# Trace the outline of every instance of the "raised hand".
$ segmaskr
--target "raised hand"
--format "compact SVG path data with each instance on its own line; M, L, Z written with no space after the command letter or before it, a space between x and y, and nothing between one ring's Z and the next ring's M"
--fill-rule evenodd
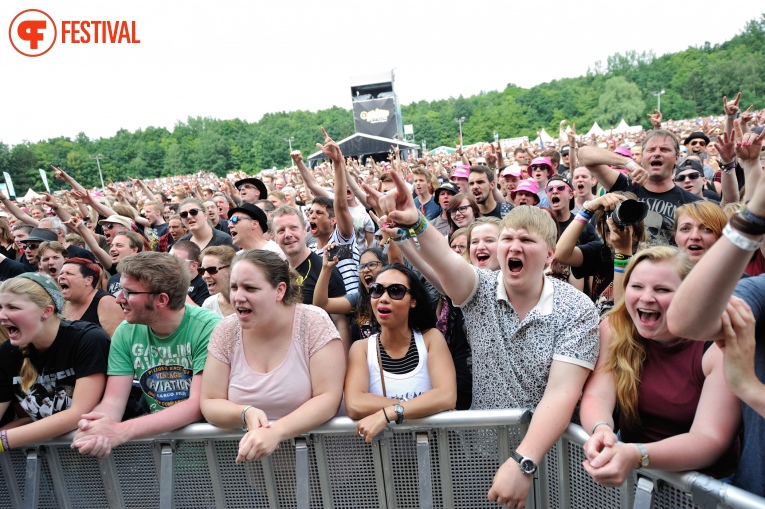
M759 157L765 137L765 129L760 135L748 132L743 134L742 127L743 122L741 118L734 120L734 130L736 138L735 153L740 159L746 161L756 161Z
M655 113L653 114L647 114L651 122L652 126L656 129L660 129L661 127L662 116L661 112L657 109L654 109Z
M727 132L723 132L712 145L716 148L723 163L728 163L734 160L735 156L735 144L733 136L728 134Z
M324 136L324 145L317 143L317 147L335 164L338 165L343 162L343 155L341 150L339 146L327 133L323 127L321 129Z
M729 116L734 116L738 114L740 110L739 103L741 96L740 90L734 100L730 101L727 100L727 96L723 96L723 105L724 113Z
M303 161L303 157L300 151L301 150L293 150L290 154L290 156L292 160L294 165L298 165Z

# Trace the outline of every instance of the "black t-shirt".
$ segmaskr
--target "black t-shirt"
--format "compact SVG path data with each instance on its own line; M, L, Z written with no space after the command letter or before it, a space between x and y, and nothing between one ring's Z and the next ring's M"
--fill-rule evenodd
M106 374L110 341L107 332L90 322L61 320L58 333L52 345L45 352L38 352L31 346L30 360L39 374L27 394L22 391L19 376L23 360L21 349L6 342L0 345L0 402L12 401L34 421L70 408L75 384L77 379L100 373Z
M10 279L16 276L31 271L28 267L16 261L9 258L6 258L0 262L0 282Z
M304 262L299 265L296 270L302 282L301 289L303 297L303 303L312 305L315 285L322 268L323 258L312 251ZM328 296L331 298L343 296L346 294L345 286L341 275L335 266L330 277L328 292Z
M113 275L108 279L107 290L108 293L116 297L118 293L121 289L120 275L118 273ZM113 266L116 267L116 264Z
M655 193L647 190L642 186L631 184L625 175L620 174L609 192L620 191L627 191L632 192L638 197L639 201L646 203L649 208L648 214L644 221L647 230L652 239L662 238L668 241L672 238L672 232L674 225L674 217L676 208L684 204L702 200L703 199L688 192L676 185L668 191L661 193Z
M201 306L204 302L210 295L207 285L201 276L198 275L192 279L188 291L188 295L197 305Z
M582 265L579 267L572 267L572 273L576 279L592 276L593 278L589 296L594 302L598 301L602 294L609 286L612 283L614 274L613 265L613 256L609 247L598 239L596 240L579 246L582 253Z
M578 245L586 244L591 242L598 241L599 237L595 228L589 221L585 226L578 239ZM567 221L562 221L558 223L561 234L574 220L576 216L572 213Z
M166 221L165 223L153 225L150 227L155 230L157 238L158 238L168 233L169 224Z

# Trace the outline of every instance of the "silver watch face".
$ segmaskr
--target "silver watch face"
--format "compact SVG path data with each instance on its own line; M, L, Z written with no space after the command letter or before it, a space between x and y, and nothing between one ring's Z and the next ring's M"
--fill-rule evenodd
M536 471L537 467L531 459L525 458L519 464L521 468L522 471L527 474L532 474Z

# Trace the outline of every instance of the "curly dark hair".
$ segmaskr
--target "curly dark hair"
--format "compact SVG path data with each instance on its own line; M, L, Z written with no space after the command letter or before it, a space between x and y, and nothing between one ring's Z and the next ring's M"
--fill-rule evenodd
M408 281L410 295L416 303L415 307L410 310L408 317L408 327L413 330L417 330L423 333L436 326L436 318L435 311L431 303L427 292L424 286L414 272L406 266L399 263L395 263L386 266L377 274L376 279L381 274L391 270L395 270L405 275ZM374 323L379 329L379 325L375 318Z

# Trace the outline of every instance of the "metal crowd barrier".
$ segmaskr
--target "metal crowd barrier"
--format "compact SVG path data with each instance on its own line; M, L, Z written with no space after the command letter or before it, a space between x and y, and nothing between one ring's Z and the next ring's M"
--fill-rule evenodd
M169 434L127 443L114 450L109 458L101 460L70 450L71 434L32 448L0 454L0 509L23 508L168 508L353 508L497 508L486 499L496 469L523 438L532 414L524 410L449 412L391 427L370 445L354 434L355 422L347 418L336 418L305 435L283 443L268 459L239 465L234 462L242 432L222 430L206 424L196 424ZM527 506L534 509L583 508L702 508L765 509L765 500L698 473L675 474L650 470L639 471L621 488L603 488L593 482L580 465L584 459L581 446L588 436L580 426L572 425L544 459L536 475Z

